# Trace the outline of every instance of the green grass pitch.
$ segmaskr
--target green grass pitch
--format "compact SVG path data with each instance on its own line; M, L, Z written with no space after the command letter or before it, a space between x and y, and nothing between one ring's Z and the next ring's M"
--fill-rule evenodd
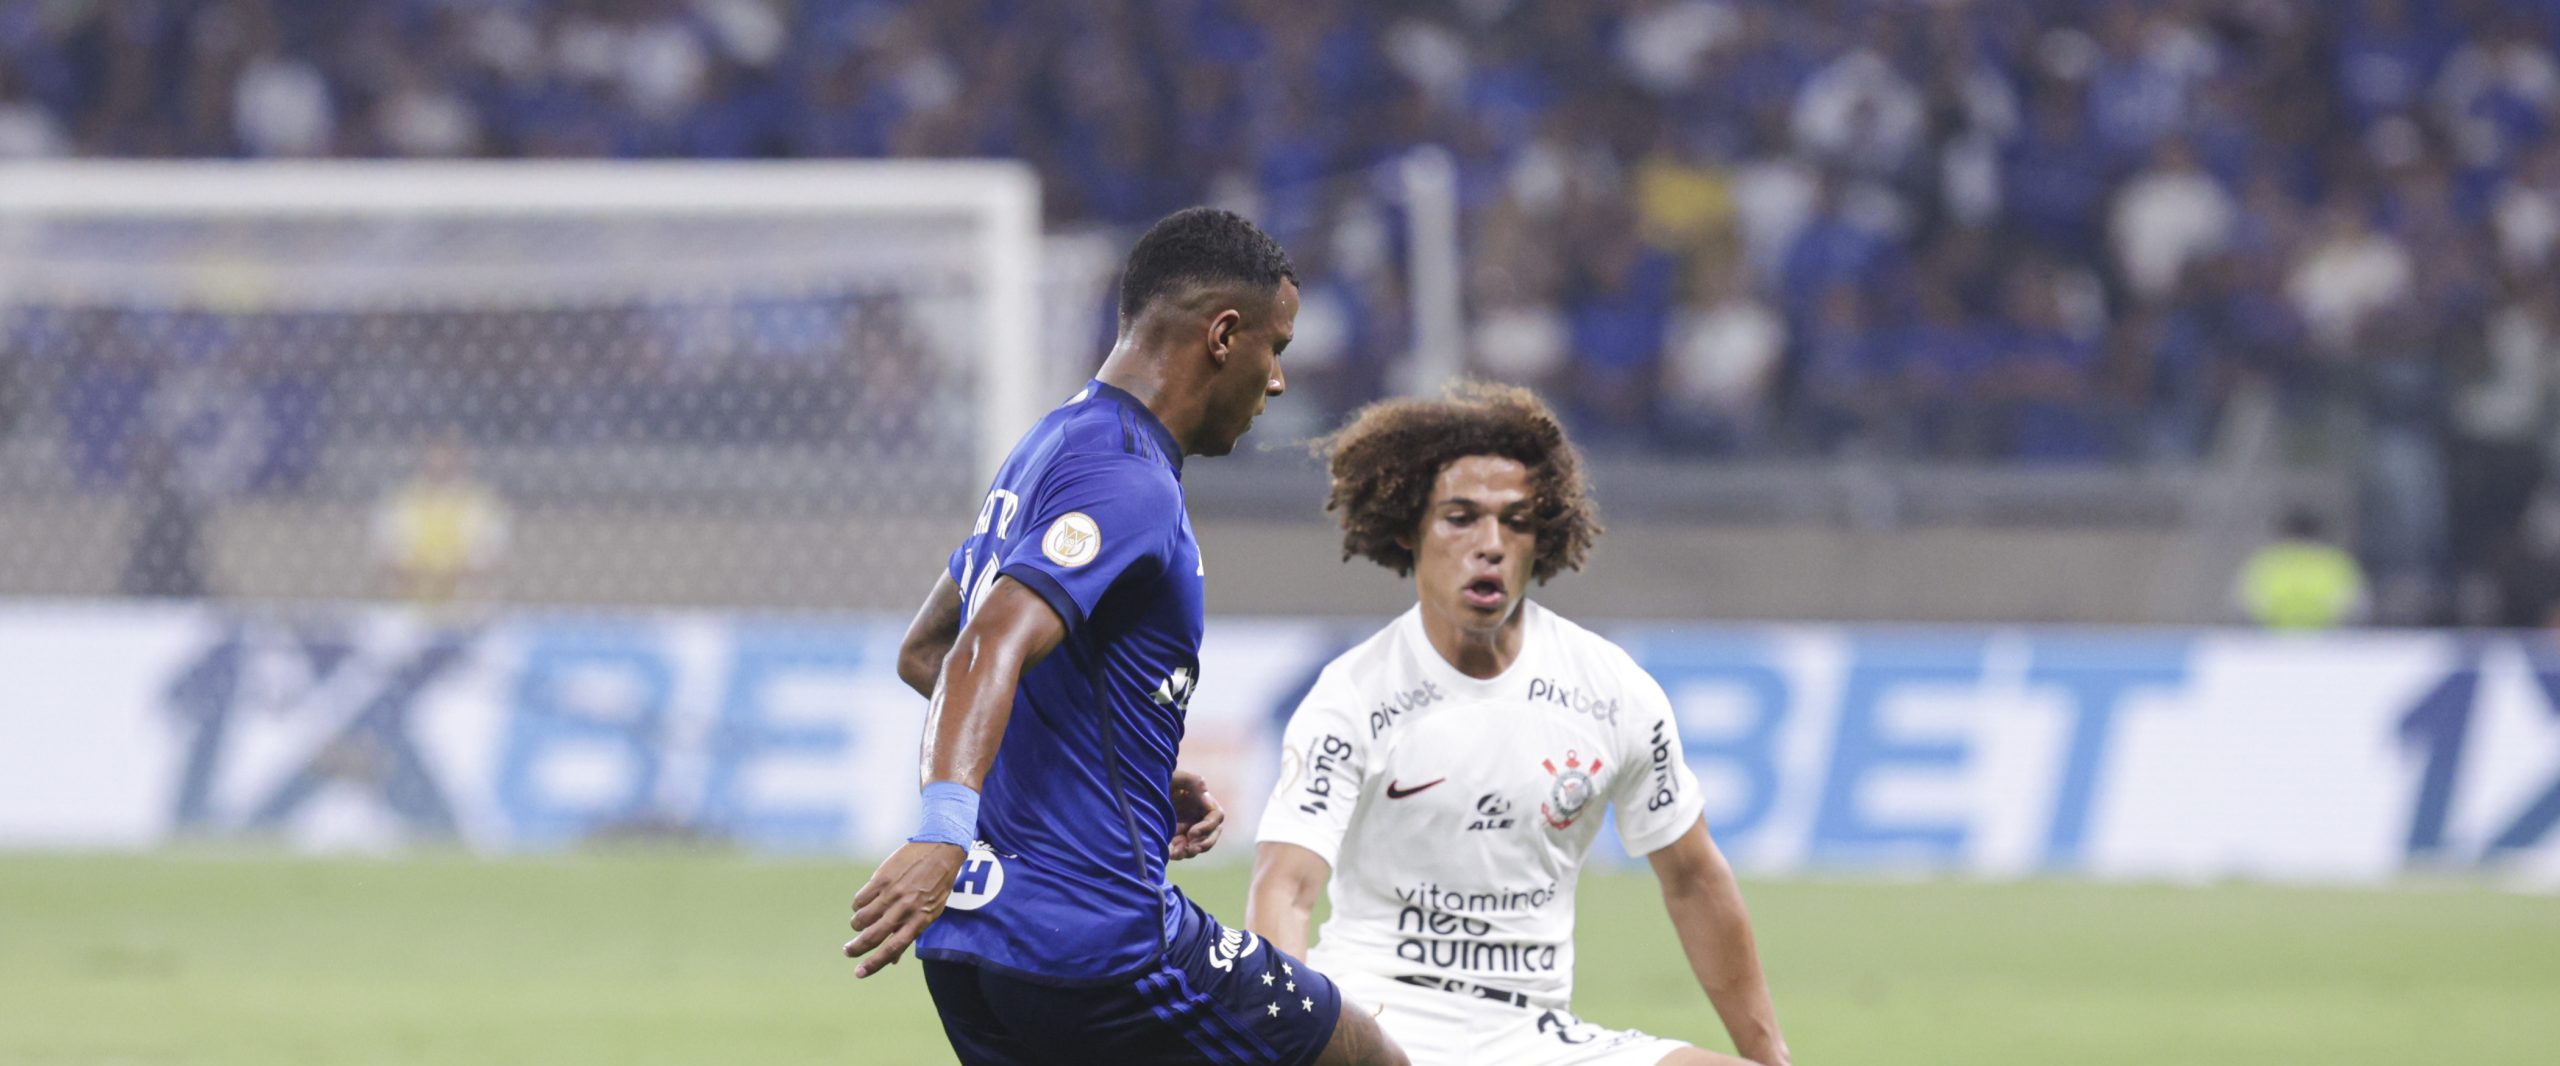
M839 954L849 899L868 867L655 853L491 862L452 858L317 861L230 856L0 857L0 1063L8 1066L406 1064L939 1066L951 1062L912 964L858 984ZM2383 892L2020 884L1754 882L1747 886L1782 1016L1800 1064L2130 1065L2546 1064L2560 1061L2560 900L2454 887ZM1640 872L1585 878L1577 1009L1590 1019L1723 1045L1721 1034L1679 956L1649 877ZM1183 870L1185 883L1224 918L1241 918L1241 869Z

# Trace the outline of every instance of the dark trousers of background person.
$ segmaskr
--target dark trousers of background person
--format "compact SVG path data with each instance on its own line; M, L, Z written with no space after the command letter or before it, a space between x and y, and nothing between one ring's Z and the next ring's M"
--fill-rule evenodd
M2364 442L2358 497L2358 551L2372 579L2375 621L2385 625L2439 625L2449 621L2447 587L2447 528L2450 511L2443 437L2420 425L2387 424L2374 427Z
M2523 516L2544 476L2545 460L2540 448L2530 439L2518 441L2454 434L2448 440L2448 558L2458 585L2462 590L2459 621L2489 625L2507 613L2494 596L2473 594L2470 589L2494 590L2503 559L2518 549L2518 535Z

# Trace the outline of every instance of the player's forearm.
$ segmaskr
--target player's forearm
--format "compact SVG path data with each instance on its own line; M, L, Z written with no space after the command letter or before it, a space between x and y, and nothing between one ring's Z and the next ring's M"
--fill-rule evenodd
M1303 958L1307 949L1313 909L1312 900L1303 897L1293 885L1257 879L1249 892L1245 918L1246 928L1286 953Z
M929 691L933 694L925 729L926 747L923 753L923 780L955 782L974 790L980 788L996 756L1009 721L1019 677L1026 664L1004 650L1000 642L969 634L955 645L942 663L939 683Z
M1719 1016L1739 1055L1767 1066L1785 1066L1788 1056L1756 949L1755 940L1737 882L1728 867L1721 865L1666 893L1666 904L1690 967Z
M964 612L956 583L946 573L938 576L935 584L911 622L901 645L897 668L899 678L920 695L930 699L946 659L960 632Z
M1266 842L1257 848L1245 915L1246 927L1284 952L1304 958L1310 937L1313 910L1330 870L1318 855L1290 844Z

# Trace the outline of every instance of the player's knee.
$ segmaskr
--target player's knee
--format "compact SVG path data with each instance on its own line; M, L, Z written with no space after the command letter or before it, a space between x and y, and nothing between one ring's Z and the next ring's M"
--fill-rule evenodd
M1759 1066L1750 1060L1693 1047L1688 1047L1674 1051L1659 1061L1658 1066Z
M1381 1030L1376 1033L1376 1042L1373 1053L1368 1060L1376 1066L1410 1066L1410 1062L1404 1051Z
M1355 1061L1362 1066L1410 1066L1410 1061L1401 1048L1377 1024L1375 1020L1364 1015L1362 1019L1367 1031L1362 1043L1362 1055Z
M1410 1066L1409 1060L1399 1046L1388 1036L1369 1011L1346 999L1325 1054L1319 1058L1319 1066Z
M1397 1043L1389 1036L1373 1017L1364 1013L1359 1018L1366 1030L1364 1046L1368 1052L1360 1061L1369 1066L1410 1066L1409 1059Z

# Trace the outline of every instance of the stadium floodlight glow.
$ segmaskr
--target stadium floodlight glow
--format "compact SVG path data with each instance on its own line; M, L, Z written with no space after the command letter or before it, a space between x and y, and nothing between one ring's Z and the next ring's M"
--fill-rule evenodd
M1041 230L1039 182L1032 167L1013 161L898 161L674 162L559 161L489 162L328 161L264 162L45 162L0 167L0 223L17 239L0 246L0 295L61 287L46 275L59 268L25 240L24 223L90 218L271 219L547 217L647 217L870 218L956 222L975 235L967 270L974 279L980 474L990 476L1009 442L1043 410L1037 359ZM521 278L505 276L503 266L460 269L483 294L492 281L554 287L578 284L556 264L526 263ZM301 300L321 301L367 282L361 269L308 279ZM146 271L130 271L119 286L147 299L155 282ZM662 280L685 280L682 263L640 265ZM579 263L577 270L629 271L628 264Z

